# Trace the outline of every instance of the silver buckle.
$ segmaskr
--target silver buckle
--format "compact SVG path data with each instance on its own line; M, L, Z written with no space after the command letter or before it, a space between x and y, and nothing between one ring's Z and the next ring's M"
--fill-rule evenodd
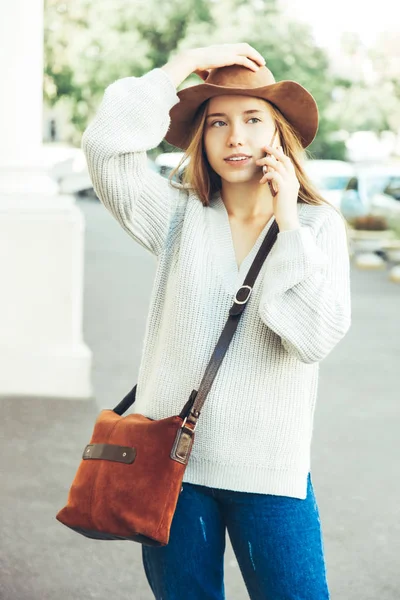
M181 426L182 429L185 425L187 420L187 417L185 417ZM193 429L189 427L190 430L194 432L196 429L198 422L197 420Z
M235 298L235 303L240 304L240 305L243 304L247 303L251 294L252 290L251 286L245 285L243 287L242 285L236 293ZM237 298L237 296L241 289L245 289L243 288L247 288L249 291L247 296L245 300L241 301L240 302Z

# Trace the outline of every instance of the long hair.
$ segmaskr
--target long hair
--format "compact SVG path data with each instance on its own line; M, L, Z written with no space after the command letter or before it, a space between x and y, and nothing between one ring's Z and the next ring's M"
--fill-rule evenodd
M193 121L191 132L191 141L178 165L174 168L169 177L172 186L173 184L173 177L178 174L184 162L188 159L188 163L183 173L182 184L194 190L204 206L208 206L210 197L216 192L221 190L221 178L212 168L207 159L204 149L203 136L207 111L208 99L199 108ZM327 204L333 208L331 204L323 198L302 167L302 162L308 153L302 146L299 138L295 130L288 122L278 108L268 102L280 138L283 151L292 161L300 186L298 196L298 201L308 204L315 205Z

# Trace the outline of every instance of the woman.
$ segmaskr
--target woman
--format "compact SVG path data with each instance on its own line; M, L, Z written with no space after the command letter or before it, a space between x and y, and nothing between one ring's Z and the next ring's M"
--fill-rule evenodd
M302 152L316 135L318 116L314 98L296 82L275 82L261 55L245 42L189 50L139 78L122 78L108 87L97 115L84 134L83 144L95 190L102 201L133 239L156 256L157 266L138 380L135 411L156 419L178 414L193 389L198 387L236 294L274 218L279 226L278 237L258 276L235 336L218 372L204 406L171 528L168 546L143 548L143 566L156 600L219 600L224 598L223 565L226 528L252 600L329 599L319 515L310 475L310 450L318 377L318 364L344 336L350 325L349 262L345 226L341 216L318 195L301 168ZM183 185L172 184L147 168L146 151L159 145L164 136L190 156ZM177 86L193 71L208 81L176 93Z

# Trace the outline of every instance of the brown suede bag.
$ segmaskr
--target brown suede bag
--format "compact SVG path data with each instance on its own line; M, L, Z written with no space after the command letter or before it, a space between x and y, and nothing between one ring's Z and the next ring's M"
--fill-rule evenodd
M198 390L193 390L180 414L159 420L154 420L140 414L121 415L135 402L136 385L115 408L102 410L97 418L90 442L84 449L81 461L69 491L67 503L56 515L57 520L77 532L89 538L107 540L119 540L126 539L152 546L164 546L168 544L172 520L182 486L182 481L194 441L195 430L201 409L233 336L251 293L254 283L263 263L274 243L278 232L278 226L274 219L242 285L236 294L227 322L216 346Z

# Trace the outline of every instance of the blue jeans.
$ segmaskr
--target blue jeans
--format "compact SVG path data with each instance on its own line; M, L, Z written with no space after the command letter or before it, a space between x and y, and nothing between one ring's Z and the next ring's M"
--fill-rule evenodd
M319 513L309 473L307 497L303 500L295 498L265 494L231 491L184 483L172 522L169 543L163 547L142 546L142 557L146 576L156 600L221 600L225 598L223 569L224 565L225 533L226 528L251 600L325 600L329 598Z

